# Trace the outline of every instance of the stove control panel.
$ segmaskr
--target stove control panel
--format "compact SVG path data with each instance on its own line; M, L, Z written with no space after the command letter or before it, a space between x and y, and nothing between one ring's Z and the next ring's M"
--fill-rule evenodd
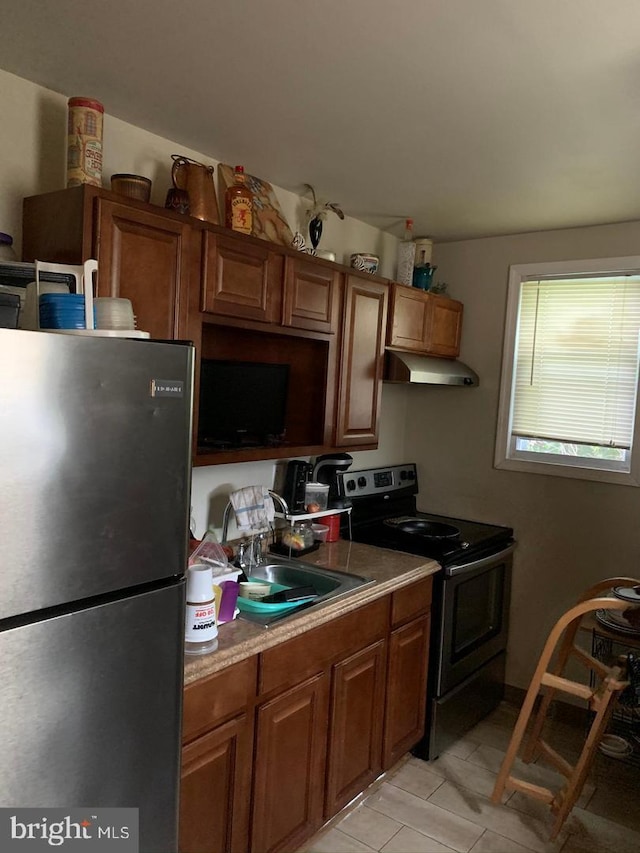
M418 490L417 473L416 465L412 463L354 471L338 472L339 490L341 495L352 498L365 497L396 492L402 490L408 490L412 494L417 494Z

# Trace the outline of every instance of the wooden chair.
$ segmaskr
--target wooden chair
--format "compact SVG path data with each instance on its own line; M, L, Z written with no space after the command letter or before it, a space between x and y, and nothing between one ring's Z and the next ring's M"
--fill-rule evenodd
M542 652L524 701L493 791L492 801L499 804L505 788L518 791L549 804L556 817L550 838L555 838L579 796L592 764L597 747L605 730L617 698L629 682L624 680L624 666L607 666L575 644L576 635L584 615L598 609L625 610L630 606L623 601L600 596L614 586L633 587L640 582L629 578L609 578L588 589L573 607L559 619L550 633ZM550 703L559 691L586 700L595 716L576 764L572 765L540 737ZM524 735L540 689L544 692L522 755L524 763L529 763L540 754L565 777L566 781L558 792L511 776L511 769ZM572 681L561 675L570 659L579 660L594 676L595 686ZM550 665L556 651L555 664Z

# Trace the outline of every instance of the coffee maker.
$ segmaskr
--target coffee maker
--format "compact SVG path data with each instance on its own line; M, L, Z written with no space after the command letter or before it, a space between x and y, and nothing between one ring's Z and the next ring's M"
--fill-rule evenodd
M324 455L317 457L313 470L312 478L314 482L319 482L329 485L328 503L328 508L332 509L345 508L351 506L351 501L347 498L341 497L338 493L337 473L346 471L352 463L353 459L351 455L347 453L337 453Z
M313 468L312 464L303 460L292 460L287 463L283 492L283 496L288 505L290 513L305 513L305 489L306 483L310 481Z

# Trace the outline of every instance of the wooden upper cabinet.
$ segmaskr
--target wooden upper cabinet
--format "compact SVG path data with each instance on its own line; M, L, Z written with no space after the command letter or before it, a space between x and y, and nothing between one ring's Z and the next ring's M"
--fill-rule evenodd
M415 351L424 351L429 325L429 303L424 297L424 291L398 284L393 284L391 288L389 317L388 340L388 345Z
M204 242L202 277L203 288L202 311L214 314L268 323L280 323L282 299L283 256L265 244L235 236L227 236L208 230L203 230Z
M285 263L285 286L283 306L283 325L296 328L335 334L338 328L342 277L340 273L303 257L295 258L287 256Z
M134 208L124 203L98 198L96 202L95 229L98 269L96 296L124 297L131 300L139 329L149 332L152 338L167 339L182 337L186 326L188 265L188 245L189 225L162 215Z
M138 328L150 332L152 338L167 339L186 336L188 304L189 264L191 254L190 241L193 221L145 203L123 197L98 187L84 185L23 199L23 253L25 261L40 260L50 262L77 265L92 257L98 261L97 295L129 298L132 302Z
M427 294L432 304L431 319L427 337L428 345L428 350L431 354L454 358L459 356L462 325L463 306L461 302L442 296L434 294Z
M335 446L357 446L377 443L381 396L383 361L388 304L388 287L386 283L371 281L355 275L348 275L346 284L344 303L344 322L340 368L339 391Z
M393 283L391 290L391 304L389 318L387 343L390 347L446 357L455 357L459 356L462 322L463 306L461 302L415 288Z

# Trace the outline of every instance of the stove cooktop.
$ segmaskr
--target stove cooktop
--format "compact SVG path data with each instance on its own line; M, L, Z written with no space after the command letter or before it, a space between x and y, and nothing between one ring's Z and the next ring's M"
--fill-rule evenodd
M501 551L513 542L513 528L417 511L416 498L418 493L417 470L414 463L349 472L343 473L341 482L342 494L352 499L352 536L355 541L432 558L445 567L470 562Z
M499 551L508 546L513 540L513 532L511 528L420 512L416 512L413 518L459 530L459 534L450 536L432 537L409 531L401 525L388 525L385 520L378 520L353 526L353 540L360 542L431 558L440 563L444 567L463 561L468 562Z

